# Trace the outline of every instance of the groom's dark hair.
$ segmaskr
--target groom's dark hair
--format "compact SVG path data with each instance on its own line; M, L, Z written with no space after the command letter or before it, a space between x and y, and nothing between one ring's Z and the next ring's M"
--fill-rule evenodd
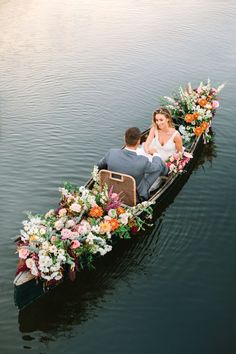
M141 132L139 128L135 127L130 127L132 128L127 129L125 133L125 143L130 146L135 146L138 142L141 137Z

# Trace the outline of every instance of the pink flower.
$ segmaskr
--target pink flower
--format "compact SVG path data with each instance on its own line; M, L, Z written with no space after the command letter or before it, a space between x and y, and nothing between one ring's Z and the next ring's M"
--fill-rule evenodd
M173 155L174 159L176 160L180 159L178 158L180 157L178 153L177 153Z
M71 230L65 228L63 229L62 229L61 233L62 237L61 237L63 240L68 239L72 236L72 234Z
M71 219L67 221L65 226L67 227L65 228L73 228L75 225L75 221Z
M132 234L136 234L138 231L138 230L137 226L132 226L131 228L131 232Z
M54 234L51 238L51 241L52 243L56 241L57 239L57 238Z
M78 240L74 240L71 245L71 248L74 249L81 247L80 246L80 242Z
M73 227L73 231L77 232L78 234L83 235L87 233L91 230L91 226L90 225L87 221L83 220L82 220L80 224L78 224Z
M59 217L61 217L65 216L67 212L66 208L62 208L61 210L60 208L58 215L59 213Z
M24 248L21 248L19 251L19 258L26 259L28 257L29 253L30 253L28 249Z
M60 219L56 221L54 227L55 225L56 230L58 231L62 229L64 225L64 221L63 223L62 219Z
M77 213L80 213L81 209L81 205L77 203L73 203L72 205L71 203L70 210Z
M199 86L196 90L197 93L200 94L202 90Z
M212 108L215 109L219 107L219 102L217 100L213 100L212 103Z
M217 89L216 88L212 88L211 90L211 94L214 95L217 93Z

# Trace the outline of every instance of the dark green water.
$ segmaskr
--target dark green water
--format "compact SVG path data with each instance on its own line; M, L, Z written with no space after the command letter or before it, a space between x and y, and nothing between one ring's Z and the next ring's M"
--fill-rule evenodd
M122 353L197 354L236 354L236 258L235 219L236 137L235 104L236 78L236 49L235 45L236 5L234 1L197 1L79 0L58 1L54 0L0 0L0 246L1 286L0 305L0 353ZM66 180L79 184L85 184L94 164L111 147L121 146L123 132L127 127L136 125L143 129L149 126L152 112L158 105L160 95L169 95L180 86L190 81L194 85L209 77L215 85L225 82L220 109L213 124L215 136L209 160L195 170L175 199L156 221L154 228L137 241L122 245L91 275L55 295L47 304L37 306L20 317L13 301L13 280L17 259L12 238L18 234L25 211L44 212L57 205L59 195L57 188Z

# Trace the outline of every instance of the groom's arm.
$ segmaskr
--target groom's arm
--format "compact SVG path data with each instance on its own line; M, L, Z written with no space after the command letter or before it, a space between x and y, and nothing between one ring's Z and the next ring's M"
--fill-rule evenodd
M107 159L109 152L106 153L106 154L97 164L99 170L103 169L107 169Z
M146 166L145 173L148 173L159 172L160 175L167 175L168 171L168 169L164 161L155 153L153 156L152 162L148 161L148 163Z

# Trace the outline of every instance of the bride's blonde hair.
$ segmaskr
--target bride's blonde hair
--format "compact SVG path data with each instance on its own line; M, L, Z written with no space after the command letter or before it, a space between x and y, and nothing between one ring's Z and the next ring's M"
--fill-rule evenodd
M156 115L159 114L163 114L166 118L168 122L169 127L173 127L173 128L175 127L173 121L170 111L167 108L161 107L160 108L154 111L152 115L152 119L153 125L157 127L157 129L159 129L158 124L157 125L155 118L156 120Z

